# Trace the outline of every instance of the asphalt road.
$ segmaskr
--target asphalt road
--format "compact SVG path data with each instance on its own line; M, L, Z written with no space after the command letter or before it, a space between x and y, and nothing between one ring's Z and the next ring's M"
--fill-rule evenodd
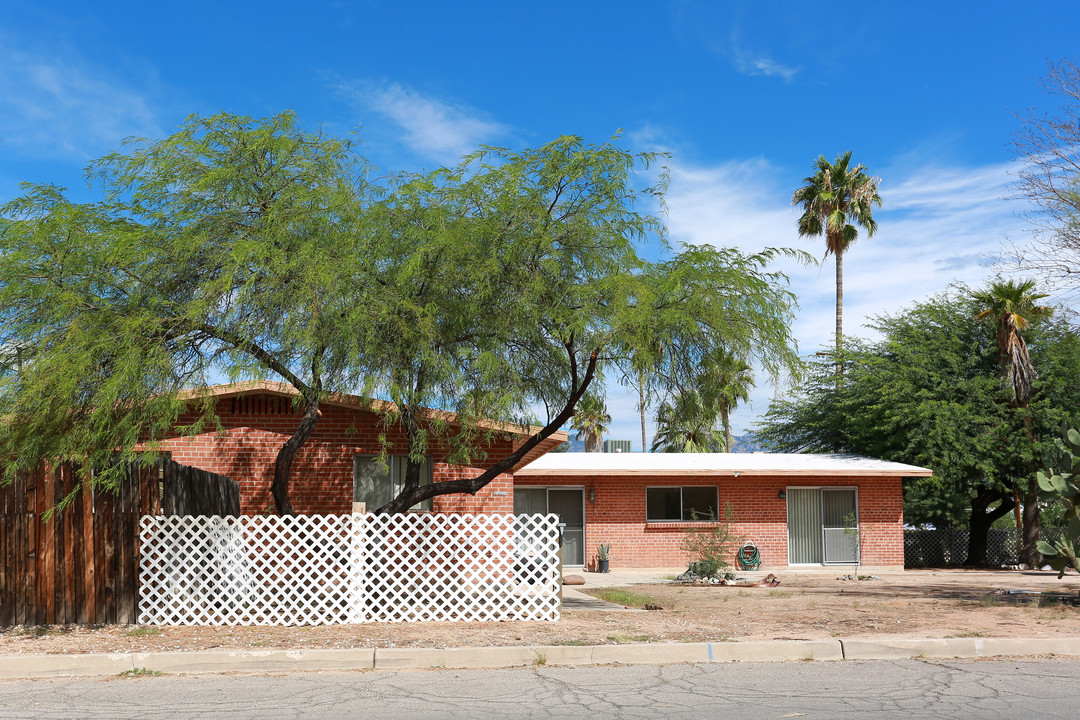
M953 661L905 660L563 668L474 671L374 671L351 673L306 673L275 676L218 675L0 681L0 718L166 718L286 719L355 717L400 719L548 717L710 718L767 720L771 718L979 718L1080 718L1080 660Z

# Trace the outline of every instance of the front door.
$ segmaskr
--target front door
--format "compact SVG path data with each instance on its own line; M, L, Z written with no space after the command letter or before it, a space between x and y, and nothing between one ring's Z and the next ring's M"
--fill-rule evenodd
M553 488L515 488L514 505L515 514L553 513L559 516L561 523L565 524L563 531L563 564L569 566L584 566L584 489Z

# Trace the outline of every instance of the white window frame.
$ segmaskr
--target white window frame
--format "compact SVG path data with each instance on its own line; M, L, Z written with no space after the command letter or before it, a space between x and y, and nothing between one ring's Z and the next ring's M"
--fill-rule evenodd
M785 498L785 532L787 536L788 552L788 565L792 567L811 567L848 566L853 567L861 564L862 548L862 526L860 496L860 487L856 485L797 485L785 487L785 497L790 490L818 490L822 511L822 518L824 514L823 505L824 501L819 492L823 490L853 490L855 495L855 510L856 524L854 529L858 537L858 551L859 559L856 563L824 562L825 534L825 526L822 520L820 531L822 546L822 563L792 563L790 537L788 527L788 516L790 512L790 502Z

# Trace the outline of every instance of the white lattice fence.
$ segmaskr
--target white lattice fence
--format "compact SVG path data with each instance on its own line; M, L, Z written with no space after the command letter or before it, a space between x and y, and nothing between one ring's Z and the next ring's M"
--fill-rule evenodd
M140 541L140 622L149 624L214 625L288 625L439 620L443 621L558 620L558 520L556 515L452 515L415 513L390 515L200 517L196 516L142 517Z

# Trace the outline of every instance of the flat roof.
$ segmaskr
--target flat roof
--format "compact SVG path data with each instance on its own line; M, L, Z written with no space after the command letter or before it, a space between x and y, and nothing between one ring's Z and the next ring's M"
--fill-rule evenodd
M721 453L568 453L545 454L514 473L516 477L577 476L658 476L715 475L737 477L741 475L864 476L891 476L904 477L931 476L934 472L928 468L849 454Z

